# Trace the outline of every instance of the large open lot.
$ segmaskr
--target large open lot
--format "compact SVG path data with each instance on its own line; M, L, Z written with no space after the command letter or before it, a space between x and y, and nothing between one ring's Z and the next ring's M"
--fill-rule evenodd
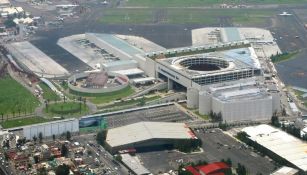
M113 9L106 9L103 14L99 21L102 23L113 24L134 24L155 23L178 24L195 24L218 25L228 25L232 24L237 25L263 25L276 13L275 10L267 9L201 9L185 8L179 9L175 8L165 9L158 9L152 8L148 9L140 8L115 8Z
M238 162L239 163L244 165L248 170L249 174L255 174L259 173L266 174L270 174L274 169L275 165L267 158L263 157L259 155L254 152L249 148L245 149L242 144L236 141L236 140L217 129L213 131L204 133L204 131L196 132L197 137L201 138L202 140L204 153L185 154L174 151L157 151L149 152L137 153L137 155L148 169L153 173L156 174L160 171L166 171L173 170L178 168L178 160L182 158L183 163L192 162L198 162L198 160L205 160L208 162L220 161L221 159L225 159L229 158L232 160L232 164L236 166Z
M222 1L214 0L171 0L164 1L166 0L130 0L124 5L129 6L150 7L195 7L212 5L223 4L221 3L235 4L239 5L240 4L247 4L251 5L256 4L286 4L303 3L307 2L306 0L242 0L226 0Z
M1 123L0 124L3 128L11 128L18 127L22 126L35 124L42 123L50 121L50 120L40 117L27 117L29 118L15 119L11 120L7 120Z
M118 114L112 115L105 118L106 119L108 124L108 128L113 128L122 126L142 121L146 121L167 122L185 122L191 120L191 118L181 111L174 105L170 105L168 106L164 106L136 111L130 112L125 112Z
M19 115L19 112L24 115L25 114L32 113L37 106L38 106L39 102L29 91L9 76L7 74L7 76L0 78L0 113L5 115L6 114Z

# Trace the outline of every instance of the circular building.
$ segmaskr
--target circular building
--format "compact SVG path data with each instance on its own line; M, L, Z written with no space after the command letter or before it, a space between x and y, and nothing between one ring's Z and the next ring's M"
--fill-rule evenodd
M104 93L117 91L123 89L128 86L129 82L129 80L127 76L119 74L112 72L107 72L109 73L102 71L98 72L86 72L75 74L68 79L68 85L69 89L76 92L89 93Z

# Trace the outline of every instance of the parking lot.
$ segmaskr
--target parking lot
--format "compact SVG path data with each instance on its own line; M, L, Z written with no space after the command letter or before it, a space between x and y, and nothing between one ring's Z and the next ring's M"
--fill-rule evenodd
M199 130L199 132L196 131L196 136L202 139L202 143L203 153L184 154L179 152L173 151L157 151L149 152L137 153L137 155L144 164L145 167L149 169L152 173L165 172L171 170L176 170L180 163L194 162L198 162L200 160L205 160L208 162L213 162L218 161L229 158L232 160L232 164L235 166L239 163L243 164L248 170L250 174L255 174L259 173L266 174L270 174L274 169L274 164L267 158L261 156L256 153L250 148L246 148L242 143L238 142L230 136L225 134L218 129L213 130L206 130L208 131Z
M191 118L179 109L174 105L169 105L171 106L163 106L154 108L146 109L138 111L128 112L123 113L114 115L107 117L106 118L108 124L108 128L113 128L122 126L142 121L146 121L167 122L185 122L191 120Z

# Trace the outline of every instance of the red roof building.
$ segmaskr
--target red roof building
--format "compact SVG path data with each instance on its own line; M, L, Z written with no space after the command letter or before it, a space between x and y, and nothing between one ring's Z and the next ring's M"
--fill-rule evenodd
M190 172L194 175L224 175L231 174L231 168L226 163L222 162L217 162L213 163L194 167L190 166L187 166L185 169Z

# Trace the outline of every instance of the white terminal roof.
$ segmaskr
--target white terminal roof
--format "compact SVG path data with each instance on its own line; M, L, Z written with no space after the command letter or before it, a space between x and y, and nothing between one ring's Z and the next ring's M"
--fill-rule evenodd
M113 72L128 76L131 75L144 74L144 71L140 69L136 68L131 68L133 69L128 69L115 71L111 71Z
M153 81L156 79L153 77L147 77L143 78L139 78L133 79L133 82L137 84L138 83L144 83Z
M133 124L108 130L106 141L111 147L115 147L123 145L133 144L135 143L152 139L191 139L196 138L193 133L185 123L178 123L158 122L140 122Z
M246 95L255 95L260 93L260 90L255 88L253 89L246 89L240 90L240 89L238 90L226 92L224 92L221 94L224 98L228 99L229 98L241 96Z
M263 124L264 125L253 126L242 129L242 131L246 132L250 137L249 138L254 141L273 152L281 157L285 159L303 171L307 171L307 143L285 132L275 128L269 125Z

